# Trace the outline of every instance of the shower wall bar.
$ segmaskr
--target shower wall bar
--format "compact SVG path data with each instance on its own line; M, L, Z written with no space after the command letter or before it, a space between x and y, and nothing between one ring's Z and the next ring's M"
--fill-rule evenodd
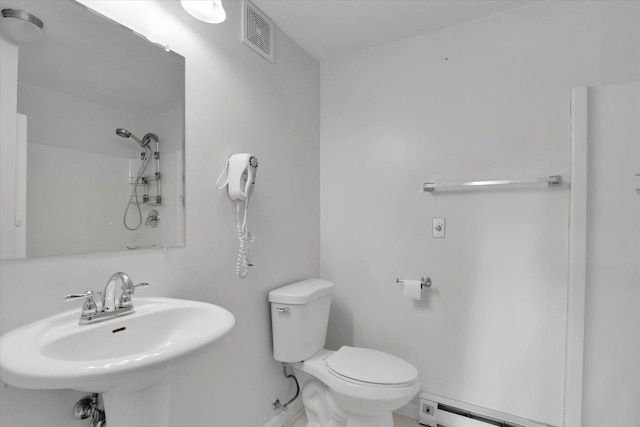
M490 186L501 185L533 184L538 183L546 183L550 186L558 186L562 184L563 180L561 175L555 175L544 178L520 179L484 181L476 181L452 183L435 183L431 182L423 184L423 191L428 192L432 192L436 189L442 189L460 187Z

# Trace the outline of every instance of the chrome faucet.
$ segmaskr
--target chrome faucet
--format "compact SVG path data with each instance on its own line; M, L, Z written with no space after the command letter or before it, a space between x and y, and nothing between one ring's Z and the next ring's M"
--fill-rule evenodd
M97 295L100 299L99 307L93 299L96 295L93 291L89 290L82 294L71 294L64 297L64 301L71 301L80 298L85 298L79 322L80 325L84 325L96 323L113 318L123 316L134 312L131 296L137 287L144 287L150 285L145 282L134 285L129 276L122 272L117 272L110 277L102 293L98 292ZM118 281L122 281L120 296L116 302L116 285Z
M117 272L110 277L106 284L102 294L102 312L112 312L124 308L132 308L131 294L135 293L135 287L142 287L150 285L145 282L135 285L133 283L129 276L122 272ZM120 299L116 302L116 285L119 279L122 281L121 292Z

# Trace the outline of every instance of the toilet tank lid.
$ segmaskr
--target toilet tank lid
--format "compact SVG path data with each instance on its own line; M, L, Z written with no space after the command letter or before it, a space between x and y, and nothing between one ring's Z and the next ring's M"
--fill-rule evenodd
M296 282L273 290L269 292L268 299L271 302L289 304L305 304L327 295L331 294L334 286L332 282L321 279L308 279L302 281Z

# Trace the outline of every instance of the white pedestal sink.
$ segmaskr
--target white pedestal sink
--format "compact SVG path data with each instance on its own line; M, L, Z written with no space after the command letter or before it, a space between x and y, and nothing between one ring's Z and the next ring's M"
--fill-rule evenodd
M163 427L168 425L168 412L171 390L172 371L198 350L222 340L230 333L235 323L235 317L224 308L209 303L167 298L136 298L134 314L91 325L78 326L79 310L71 310L11 331L0 338L0 376L5 383L18 387L33 389L70 389L103 394L108 427Z

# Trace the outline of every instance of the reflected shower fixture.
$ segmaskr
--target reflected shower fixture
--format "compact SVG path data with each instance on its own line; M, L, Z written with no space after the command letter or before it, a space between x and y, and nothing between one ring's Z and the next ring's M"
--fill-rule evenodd
M122 128L117 128L115 132L119 136L123 138L130 138L137 142L142 149L140 157L142 161L136 177L129 176L129 184L132 188L127 205L124 212L123 219L123 224L126 229L130 231L136 231L144 224L154 228L158 225L159 217L157 211L153 210L145 222L143 222L142 211L140 205L145 204L157 206L161 206L163 203L161 192L161 184L159 140L158 136L153 133L149 133L145 134L142 140L126 129ZM136 207L138 220L137 225L130 226L127 221L128 212L132 204ZM147 168L152 158L155 160L155 171L153 174L147 173ZM151 182L155 182L155 195L149 195L148 191L151 186ZM143 190L143 194L140 199L138 192L139 187ZM155 142L155 152L150 145L151 141Z
M31 13L22 10L6 8L2 10L2 30L4 34L12 40L18 43L36 43L44 40L43 21Z
M192 16L199 20L209 23L215 23L215 24L223 22L226 18L226 13L222 5L221 0L181 0L182 7Z
M149 140L143 141L146 137L141 140L138 138L136 136L126 129L122 128L117 128L116 130L116 134L121 137L126 138L131 138L135 140L141 147L141 148L145 148L149 144Z

